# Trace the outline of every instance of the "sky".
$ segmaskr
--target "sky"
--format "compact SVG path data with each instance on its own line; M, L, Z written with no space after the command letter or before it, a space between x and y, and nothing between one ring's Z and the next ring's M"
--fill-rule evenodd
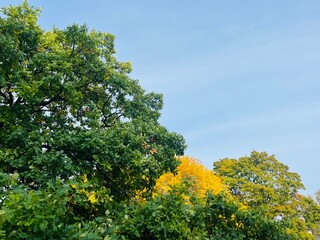
M181 134L185 137L188 147L185 154L197 158L206 166L211 169L214 161L225 158L237 158L250 154L252 150L265 151L270 154L274 154L279 161L289 166L290 170L299 173L306 188L302 193L309 195L320 189L320 50L320 1L316 0L271 0L263 1L245 0L241 1L233 0L218 1L214 0L112 0L59 0L51 1L29 0L29 4L42 8L39 24L48 31L53 27L64 28L74 23L87 24L89 28L105 32L109 32L116 36L115 44L118 60L131 62L134 70L130 75L135 79L139 79L140 83L148 92L152 91L164 94L164 106L160 122L170 130ZM0 0L0 6L16 5L22 2L18 0Z

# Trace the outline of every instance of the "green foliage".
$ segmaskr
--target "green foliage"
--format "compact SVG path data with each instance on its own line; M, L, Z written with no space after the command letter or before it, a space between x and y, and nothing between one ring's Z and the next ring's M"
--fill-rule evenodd
M250 209L244 209L238 201L230 199L227 195L223 193L216 195L209 193L206 198L199 198L194 195L190 195L186 184L180 188L175 188L163 195L160 195L149 201L142 203L131 204L130 206L124 206L122 213L113 223L115 226L110 234L110 239L213 239L220 240L261 239L293 239L294 236L286 232L282 222L278 222L268 219L266 213Z
M0 224L4 239L101 239L102 234L106 234L107 228L105 222L109 219L105 217L95 217L95 214L101 206L101 202L93 205L88 199L86 192L89 188L83 183L77 183L73 182L72 186L62 184L59 180L55 184L51 184L44 190L29 190L15 186L13 190L6 197L3 202L0 212L1 217ZM105 192L104 195L103 207L111 208L112 200ZM79 186L83 187L78 190Z
M163 103L162 94L146 93L137 82L129 77L131 67L129 63L118 62L115 57L114 38L111 34L88 30L86 26L72 25L63 30L54 28L46 33L38 24L39 10L32 7L25 1L21 6L4 8L0 20L0 239L7 239L208 239L312 239L306 229L314 231L319 224L319 207L312 199L298 196L297 191L303 186L298 175L288 171L288 167L280 163L272 156L262 153L253 152L250 157L221 160L215 164L215 171L222 175L237 199L226 193L216 195L212 193L199 197L188 191L194 182L187 181L163 194L152 197L153 188L157 179L166 172L174 172L179 164L175 157L183 154L185 147L184 138L178 134L170 132L158 122ZM281 213L285 216L277 221L272 217ZM137 193L142 193L142 198L137 198Z
M0 180L1 234L9 238L63 239L81 238L94 239L107 230L96 232L100 219L105 217L106 210L111 208L109 202L128 201L134 197L137 191L145 191L145 195L150 197L157 178L167 171L174 171L178 164L174 157L183 154L185 146L183 137L178 134L170 132L158 123L163 103L161 94L144 92L138 81L129 78L131 67L129 63L118 62L115 57L114 38L111 34L88 30L86 26L72 25L63 30L54 28L46 33L38 24L39 10L32 7L25 1L21 6L3 8L0 20Z
M162 95L154 93L145 93L136 80L131 79L128 75L131 69L129 64L116 61L112 34L91 31L85 26L72 25L64 30L56 29L46 32L37 25L38 10L34 9L25 2L21 6L2 9L5 17L0 19L1 48L0 59L1 66L0 75L0 171L4 174L18 174L18 183L35 190L45 187L48 181L53 181L57 178L64 181L86 175L88 179L110 190L112 195L121 201L135 195L136 190L147 189L149 193L157 178L167 171L174 171L177 166L174 156L183 154L184 140L180 135L169 132L157 122L162 106Z
M117 224L119 227L117 235L118 234L125 237L125 239L204 239L206 233L202 229L192 226L193 219L197 214L192 204L188 204L185 198L185 196L180 189L175 189L167 194L158 196L147 202L135 205L133 205L124 212L123 220Z
M307 197L300 195L298 200L296 204L297 205L296 209L298 210L294 212L296 218L291 218L297 223L295 223L301 232L305 232L305 228L306 229L313 234L312 235L320 237L320 207L311 197Z
M265 211L271 220L276 218L280 219L279 221L284 222L287 229L293 239L313 239L314 235L307 232L310 231L314 234L318 231L316 229L319 222L318 218L319 210L315 209L315 204L312 199L308 199L298 194L298 190L304 187L298 174L293 172L290 172L288 166L281 163L273 156L271 156L264 152L261 153L253 151L250 156L242 157L238 159L223 159L214 163L214 172L220 175L229 186L230 192L241 201L253 208ZM307 209L313 209L312 213Z
M238 239L236 240L245 239L257 239L261 240L266 239L291 239L291 236L287 233L285 231L282 223L267 218L267 213L260 209L258 210L244 207L238 202L222 194L216 195L209 194L206 203L206 213L205 225L211 236L211 239Z
M287 203L303 186L300 177L297 173L290 172L287 166L279 162L274 156L270 156L264 152L261 153L253 151L250 156L242 157L238 159L223 159L214 163L214 172L222 176L229 185L230 190L234 195L239 197L253 207L263 204L274 205Z
M64 234L66 229L65 227L67 220L65 212L67 211L68 193L68 188L62 187L57 191L50 192L48 191L27 191L21 188L16 188L7 195L3 203L1 210L2 216L0 224L6 235L6 239L55 239ZM45 230L50 229L50 232Z

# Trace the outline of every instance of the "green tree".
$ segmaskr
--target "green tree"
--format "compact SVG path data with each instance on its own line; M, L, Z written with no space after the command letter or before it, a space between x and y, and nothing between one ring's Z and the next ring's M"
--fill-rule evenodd
M300 194L299 198L297 210L296 215L301 219L303 219L307 229L315 236L320 237L320 206L310 197L306 197Z
M189 179L179 186L175 186L165 194L159 195L147 202L122 207L122 212L114 221L109 234L110 239L190 239L231 240L241 240L245 239L260 240L290 240L295 239L293 234L287 233L282 222L278 222L268 219L266 213L262 211L251 209L244 209L240 202L223 193L215 194L208 192L205 197L200 197L196 194L189 191L190 187L194 183Z
M145 192L146 196L151 196L151 192L157 178L165 172L174 171L178 164L174 157L183 154L185 147L184 139L181 135L170 132L158 123L163 103L161 94L145 92L138 82L129 77L131 67L129 63L116 61L113 35L92 30L90 32L86 26L72 25L63 30L54 28L50 31L43 30L38 23L39 10L32 7L25 1L21 6L3 8L0 20L0 199L1 215L5 215L3 225L8 227L15 222L14 217L18 218L12 202L27 209L34 203L33 210L40 209L51 199L45 195L51 191L63 193L68 202L60 206L52 204L53 209L47 211L53 215L57 212L66 211L62 218L76 222L81 219L86 221L104 215L108 207L107 200L128 201L140 190ZM11 225L22 232L25 228ZM48 212L38 213L44 216Z
M217 174L223 177L228 184L232 194L238 197L249 205L254 207L259 206L262 204L267 204L271 206L284 205L294 197L298 192L298 190L304 187L298 174L293 172L289 172L289 167L279 162L273 155L271 156L264 152L259 152L253 151L250 156L242 157L238 159L224 159L214 162L214 167L213 171Z
M307 231L316 232L316 225L318 221L318 215L315 203L310 202L311 200L300 195L298 191L304 187L298 174L293 172L290 172L288 166L281 163L272 155L262 152L253 151L249 156L242 157L238 159L223 159L214 163L214 172L223 178L225 182L229 185L230 192L245 204L255 209L261 209L267 212L270 219L276 218L280 221L287 222L288 231L295 235L297 239L313 239L313 235L309 234ZM309 211L311 208L313 211Z
M6 15L0 19L0 114L1 131L0 136L0 170L6 174L19 174L18 182L34 189L44 186L48 181L57 179L64 180L85 175L90 179L111 190L112 195L122 198L132 195L136 189L151 188L156 178L166 171L173 171L178 163L172 159L177 155L182 155L184 148L184 141L180 135L169 132L157 122L162 106L162 95L154 93L145 93L136 80L132 80L128 75L131 69L129 63L118 62L115 57L114 38L111 34L88 30L86 26L73 25L63 30L55 29L46 33L37 23L38 11L24 2L22 6L5 8L1 11Z
M299 239L289 232L287 232L285 222L281 222L268 218L268 214L264 209L246 208L240 202L235 199L230 198L230 196L223 194L214 195L212 194L208 194L205 206L205 225L211 240L218 240L222 239L227 240L240 240L247 239L266 240L277 239L286 240Z

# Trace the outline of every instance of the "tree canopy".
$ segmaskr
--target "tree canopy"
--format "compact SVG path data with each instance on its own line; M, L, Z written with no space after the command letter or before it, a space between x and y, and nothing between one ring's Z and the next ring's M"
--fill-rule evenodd
M213 171L219 176L228 184L230 192L242 202L250 207L262 209L272 218L290 222L289 231L296 235L298 239L308 239L313 237L305 232L309 230L314 233L318 233L317 226L320 222L317 220L320 212L320 208L317 208L315 202L311 199L305 197L298 193L304 186L298 174L290 171L288 166L278 161L274 155L269 155L265 152L261 152L253 151L249 156L245 156L238 159L224 159L214 162L214 167ZM311 214L313 217L308 216L308 210L314 209Z
M212 240L275 239L311 239L319 233L320 207L313 199L297 193L303 186L298 174L289 171L288 167L265 153L254 152L239 159L224 159L214 163L214 171L210 171L194 158L182 156L186 147L184 139L180 134L169 131L158 122L163 104L162 94L148 93L130 75L131 67L129 63L116 61L113 35L93 30L84 25L72 25L63 29L54 28L46 32L38 23L39 10L25 2L21 5L3 8L0 18L0 239L103 239L107 240L140 239L208 239Z
M298 190L304 188L299 175L293 172L290 172L288 167L277 160L275 156L271 156L264 152L258 152L254 151L248 156L242 157L238 159L223 159L214 163L214 172L225 179L226 182L228 182L230 190L234 195L238 196L247 202L250 206L258 206L262 204L284 204L290 201L291 197L298 193Z
M175 185L182 185L185 181L189 181L190 185L189 187L189 191L201 197L205 196L207 191L211 191L216 194L222 191L227 190L223 183L221 179L213 174L213 172L203 166L197 159L184 156L176 160L181 162L177 169L177 173L165 173L157 180L155 188L155 193L165 193Z
M131 79L128 74L131 70L130 64L117 61L115 57L114 38L111 34L88 30L87 26L72 25L63 30L54 28L50 31L44 31L37 23L39 12L24 2L21 6L4 8L3 12L5 16L0 19L0 62L1 66L0 73L0 151L2 179L10 178L14 173L17 182L32 190L44 187L51 181L65 181L79 178L85 175L87 179L110 190L111 194L120 199L132 196L137 189L146 188L150 190L155 183L155 179L165 172L174 170L178 164L174 159L176 155L182 155L185 147L183 138L178 134L167 131L158 121L163 102L161 94L147 93L142 89L137 80ZM5 184L7 190L12 184Z

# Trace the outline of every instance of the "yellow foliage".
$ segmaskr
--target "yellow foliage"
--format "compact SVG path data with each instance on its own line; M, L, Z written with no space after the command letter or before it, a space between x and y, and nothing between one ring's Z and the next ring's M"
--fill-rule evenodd
M141 202L145 202L146 200L143 196L147 191L147 189L145 188L142 190L137 190L135 196L132 198L136 201Z
M82 176L83 183L86 183L88 180L86 174Z
M92 191L90 191L90 193L85 185L88 181L87 177L88 176L84 175L82 177L81 175L82 182L80 182L77 184L70 184L70 186L74 189L76 194L80 194L82 195L84 194L87 198L87 200L93 204L97 203L98 202L98 198L96 194L96 192Z
M162 194L168 192L171 188L174 185L183 183L184 179L185 180L191 179L191 185L189 190L200 197L203 197L207 191L211 191L216 194L223 190L227 190L226 189L223 184L221 179L213 174L214 173L202 165L199 161L194 158L189 157L185 156L178 159L181 163L177 170L177 174L169 173L164 174L158 179L156 183L155 190L156 194Z
M95 192L91 191L93 192L89 192L91 193L87 194L88 198L89 201L93 204L97 202L98 202L98 200L96 196Z

